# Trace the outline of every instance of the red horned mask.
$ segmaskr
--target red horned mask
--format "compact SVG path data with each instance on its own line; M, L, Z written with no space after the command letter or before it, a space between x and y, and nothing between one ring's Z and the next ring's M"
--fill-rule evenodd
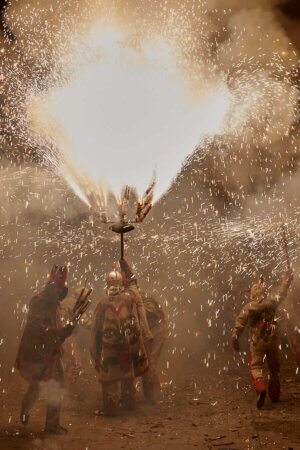
M57 284L61 286L65 286L67 275L68 272L67 267L63 266L54 265L51 271L49 279L49 282Z

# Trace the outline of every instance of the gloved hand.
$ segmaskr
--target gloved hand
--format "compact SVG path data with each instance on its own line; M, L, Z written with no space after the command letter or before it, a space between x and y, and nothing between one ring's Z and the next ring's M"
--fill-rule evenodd
M131 268L125 259L120 259L119 261L122 272L124 272L126 278L129 280L132 278L133 278L133 272Z
M237 338L232 338L231 345L231 346L235 351L239 352L240 348L240 346L239 342Z
M71 335L74 329L74 325L73 325L69 323L70 324L68 324L60 330L60 339L63 341Z
M286 273L284 277L284 280L290 282L293 280L294 276L293 270L291 269L289 269Z

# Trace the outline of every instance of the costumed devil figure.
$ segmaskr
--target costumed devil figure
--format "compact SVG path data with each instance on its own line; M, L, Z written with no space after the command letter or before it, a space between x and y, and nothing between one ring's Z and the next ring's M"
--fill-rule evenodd
M279 347L280 343L276 315L277 308L287 296L288 289L293 278L293 273L290 269L286 274L280 286L278 294L274 296L267 296L263 278L261 278L259 283L254 285L250 291L250 302L245 305L239 315L237 316L232 336L232 347L238 352L240 348L239 343L239 336L248 324L250 341L249 366L250 376L257 394L257 406L260 410L264 404L266 393L266 387L263 375L263 368L265 356L268 363L270 381L268 391L271 401L275 402L279 401L280 393L280 387L279 372L280 368L279 353Z
M67 274L67 268L58 266L54 266L51 272L49 280L41 293L34 296L31 300L26 325L21 340L16 360L15 367L19 370L22 377L29 383L29 387L23 398L20 418L22 423L26 425L29 419L30 411L35 402L38 398L40 389L41 382L47 383L48 391L48 398L46 412L46 418L45 431L49 433L60 434L66 434L67 430L59 425L60 412L60 391L63 384L64 376L61 358L62 352L62 344L67 337L71 335L73 328L72 323L62 328L60 322L60 303L66 296L69 289L65 286Z
M99 381L102 385L104 415L115 416L117 412L119 400L118 383L121 382L121 401L125 409L136 409L134 377L145 375L147 371L149 375L145 382L153 385L149 369L149 364L142 337L142 332L146 341L153 338L147 322L146 313L140 296L136 278L126 261L120 259L121 273L114 269L106 276L107 294L98 304L94 313L91 332L90 347L91 355L96 369L99 375Z

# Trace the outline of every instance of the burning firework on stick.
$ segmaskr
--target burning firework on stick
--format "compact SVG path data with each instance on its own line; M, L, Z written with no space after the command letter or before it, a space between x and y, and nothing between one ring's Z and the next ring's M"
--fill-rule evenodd
M99 213L92 208L91 209L94 215L95 215L100 219L102 223L112 224L110 228L113 232L120 234L121 242L121 259L124 259L124 234L134 230L134 227L132 223L128 218L128 209L131 189L127 184L123 189L120 205L119 211L119 215L120 219L119 222L108 222L106 213ZM145 192L142 197L137 202L135 217L134 223L141 223L146 217L150 211L152 207L153 195L154 193L155 181L152 181L150 185Z
M153 192L155 184L155 181L153 181L146 191L141 201L138 201L137 205L136 218L136 222L140 223L141 222L142 222L152 208Z

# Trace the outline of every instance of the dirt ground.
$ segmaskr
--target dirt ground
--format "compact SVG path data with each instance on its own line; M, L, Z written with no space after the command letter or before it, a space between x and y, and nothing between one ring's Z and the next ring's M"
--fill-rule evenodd
M64 399L61 423L69 429L68 436L45 436L42 431L45 412L45 395L38 401L33 410L27 427L21 426L19 420L20 402L26 386L17 373L4 377L1 383L0 406L0 449L46 449L53 450L64 449L81 450L126 448L131 449L147 448L158 449L182 449L196 447L207 449L219 448L228 449L300 449L300 380L295 373L295 366L291 359L282 365L282 395L280 403L274 404L267 400L263 410L257 411L255 404L255 394L251 386L246 365L228 372L216 367L193 369L187 366L176 383L164 381L161 400L154 406L144 404L141 392L138 393L138 410L129 414L123 410L117 418L108 418L94 415L94 411L101 406L100 389L92 369L83 374L80 379L80 391L85 400L80 403Z

